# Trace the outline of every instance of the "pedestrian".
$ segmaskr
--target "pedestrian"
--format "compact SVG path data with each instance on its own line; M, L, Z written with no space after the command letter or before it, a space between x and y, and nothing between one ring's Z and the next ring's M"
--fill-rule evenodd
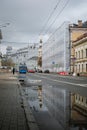
M15 74L15 68L13 66L13 74Z

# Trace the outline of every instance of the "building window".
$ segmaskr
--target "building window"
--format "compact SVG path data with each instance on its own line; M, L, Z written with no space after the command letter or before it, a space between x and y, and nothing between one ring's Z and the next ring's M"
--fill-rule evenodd
M24 56L25 57L26 57L25 53Z
M75 71L77 72L77 65L75 65L75 69L76 67Z
M82 98L82 103L83 101L83 96Z
M87 56L87 48L86 50L86 58Z
M82 65L82 73L83 71L83 63Z
M83 50L81 50L82 56L83 59Z
M79 53L79 57L78 57L80 60L80 51L77 53Z
M76 59L77 57L77 51L76 53Z
M80 71L80 64L79 66L79 73Z
M86 105L87 103L87 97L86 99Z
M87 71L87 63L86 65L86 73Z

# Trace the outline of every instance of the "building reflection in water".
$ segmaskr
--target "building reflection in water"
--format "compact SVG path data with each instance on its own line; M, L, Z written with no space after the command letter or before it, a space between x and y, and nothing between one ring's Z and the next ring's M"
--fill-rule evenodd
M39 105L41 109L42 107L42 86L38 86L38 95Z
M43 92L39 92L39 94L42 93L43 95L43 101L44 103L47 107L50 113L60 124L63 128L65 130L87 130L87 97L84 97L78 94L69 92L69 91L59 88L55 86L51 86L47 85L48 86L43 86L43 90L40 90Z

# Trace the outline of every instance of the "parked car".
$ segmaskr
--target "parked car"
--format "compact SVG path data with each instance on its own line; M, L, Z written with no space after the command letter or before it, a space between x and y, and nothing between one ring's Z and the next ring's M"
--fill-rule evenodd
M68 72L62 71L57 73L60 75L69 75Z
M42 70L38 69L37 71L38 73L42 73Z
M50 71L49 70L45 70L44 73L50 73Z
M30 69L29 68L28 73L35 73L35 70L34 69Z

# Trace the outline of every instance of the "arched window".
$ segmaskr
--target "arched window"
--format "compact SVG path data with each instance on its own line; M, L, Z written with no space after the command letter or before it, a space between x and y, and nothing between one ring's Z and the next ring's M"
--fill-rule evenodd
M87 71L87 63L86 65L86 73Z
M82 73L83 71L83 63L82 65Z
M86 50L86 58L87 56L87 48Z
M83 59L83 50L81 50L82 57Z

